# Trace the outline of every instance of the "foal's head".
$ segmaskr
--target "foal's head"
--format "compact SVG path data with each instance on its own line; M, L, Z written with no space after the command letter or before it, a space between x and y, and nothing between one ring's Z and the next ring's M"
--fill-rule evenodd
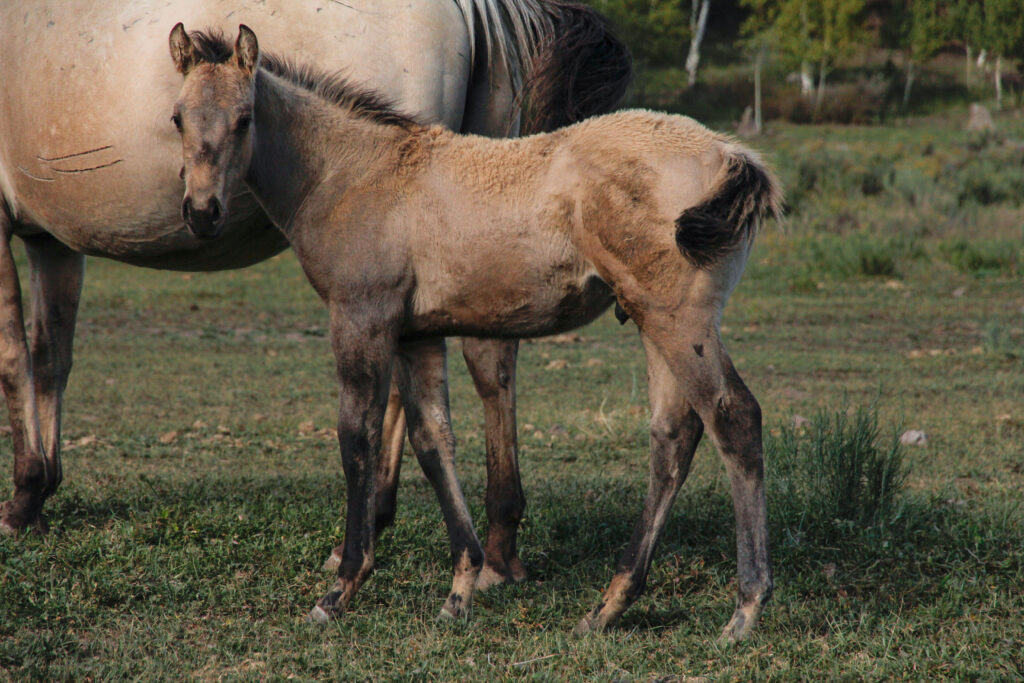
M195 45L180 22L171 32L169 39L171 55L179 72L185 76L183 88L175 105L171 119L181 135L183 150L183 165L181 173L186 185L181 211L185 223L195 236L202 239L213 239L220 234L227 217L231 193L245 177L251 157L254 78L259 56L256 36L247 26L241 25L232 55L209 54Z

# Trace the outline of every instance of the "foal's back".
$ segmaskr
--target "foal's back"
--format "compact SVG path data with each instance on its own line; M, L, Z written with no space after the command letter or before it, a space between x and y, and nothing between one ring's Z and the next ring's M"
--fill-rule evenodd
M641 268L651 268L640 261L659 261L680 269L688 267L675 242L675 220L687 209L703 201L720 178L725 153L731 142L688 118L644 111L628 111L595 118L552 133L514 140L495 140L431 131L423 136L424 149L416 155L419 170L409 178L408 203L417 208L402 212L397 228L407 235L411 264L416 280L414 327L420 332L488 334L492 329L524 336L574 327L592 320L614 300L602 255L610 253Z

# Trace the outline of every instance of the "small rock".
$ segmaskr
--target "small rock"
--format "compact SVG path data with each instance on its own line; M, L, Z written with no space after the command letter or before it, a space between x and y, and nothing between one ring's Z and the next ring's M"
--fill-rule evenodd
M585 367L596 367L604 365L604 361L598 358L590 358L584 363Z
M833 580L837 571L837 564L830 562L825 564L823 568L823 572L827 580L830 582Z
M567 368L569 365L568 361L561 359L556 359L549 362L545 367L546 370L561 370Z
M807 418L797 414L795 414L793 418L793 428L798 429L804 428L810 425L811 421Z
M315 430L315 426L313 420L302 421L298 426L298 430L299 434L312 434Z
M192 425L192 428L196 430L206 429L209 425L205 422L197 419Z
M961 286L952 291L952 296L955 298L961 298L967 293L968 289L966 286Z
M163 434L159 437L158 441L162 444L168 445L173 443L177 439L178 435L178 431L171 431Z
M901 435L900 440L901 444L915 446L923 446L927 445L927 437L924 431L918 430L907 430Z

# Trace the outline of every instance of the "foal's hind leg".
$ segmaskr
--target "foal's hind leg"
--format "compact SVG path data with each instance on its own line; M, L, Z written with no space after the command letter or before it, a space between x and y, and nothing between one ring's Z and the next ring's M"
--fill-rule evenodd
M469 617L475 584L484 560L484 554L473 528L472 521L455 472L455 437L451 429L446 370L446 352L444 339L439 339L404 345L399 348L399 375L410 439L422 469L436 492L448 530L454 573L452 590L441 610L440 617Z
M762 420L760 405L739 376L721 342L714 316L709 316L701 326L699 320L686 320L686 331L681 334L676 322L665 319L648 321L643 332L656 344L675 375L679 379L722 457L730 480L737 528L737 561L738 587L737 606L722 635L723 639L733 641L741 640L756 623L773 590L772 571L767 526L767 514L763 477Z
M615 622L627 607L637 599L644 589L657 541L678 492L687 476L694 452L703 432L701 420L686 399L682 387L657 349L645 338L644 343L647 354L649 392L652 414L650 430L651 459L648 491L642 514L635 527L630 541L618 565L616 573L600 604L582 620L575 630L577 634L603 629Z
M527 573L516 553L517 531L527 505L521 484L517 454L516 401L516 359L519 341L463 338L463 354L484 408L486 437L487 478L486 505L488 528L484 565L477 583L477 589L482 590L509 581L518 582L527 579Z

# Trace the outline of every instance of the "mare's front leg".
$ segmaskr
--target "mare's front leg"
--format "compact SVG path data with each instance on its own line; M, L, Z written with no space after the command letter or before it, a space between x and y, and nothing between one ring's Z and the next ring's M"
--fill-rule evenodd
M518 528L524 514L526 503L519 472L516 415L516 363L519 341L463 338L463 354L484 408L487 473L486 506L488 526L484 565L477 583L478 591L507 582L518 582L527 579L527 572L517 555L516 545Z
M31 271L32 328L29 341L42 444L47 462L49 476L46 496L53 495L62 479L62 471L60 455L62 400L72 365L72 353L77 314L84 276L85 256L70 249L51 236L41 235L24 239Z
M338 437L347 488L346 528L336 581L331 590L319 600L308 616L310 621L323 622L342 616L358 589L372 572L374 566L376 502L376 477L383 418L389 390L395 347L395 327L381 310L364 306L339 306L332 303L330 307L332 347L336 358L339 389Z
M0 381L7 404L14 454L13 482L14 488L12 499L0 505L0 532L14 533L29 527L45 532L45 522L41 516L41 507L56 473L52 472L42 448L30 355L26 339L20 285L11 249L12 226L4 212L0 211L0 312Z
M410 439L420 464L438 497L449 535L454 577L451 591L439 616L450 618L469 617L474 589L484 561L484 554L473 528L471 517L458 481L455 468L455 438L451 428L446 367L446 348L443 338L400 345L398 371Z

